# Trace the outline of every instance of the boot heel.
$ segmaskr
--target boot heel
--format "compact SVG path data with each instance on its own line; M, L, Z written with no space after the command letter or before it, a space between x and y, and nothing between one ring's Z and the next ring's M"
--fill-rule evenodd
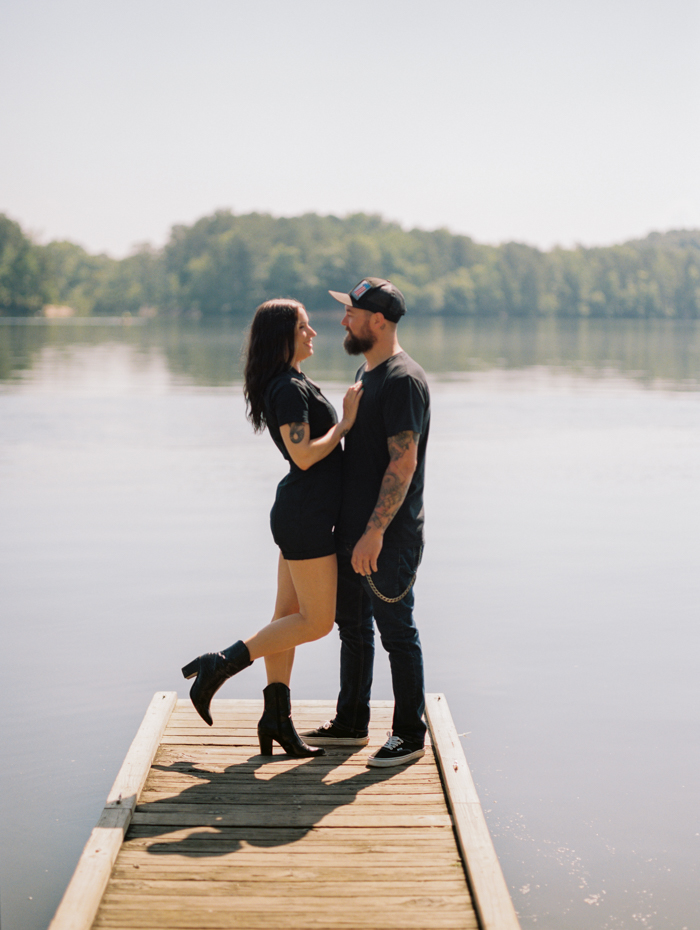
M185 679L190 679L194 677L198 674L199 670L200 660L198 656L197 658L192 661L182 668L182 673Z
M273 756L273 741L272 737L266 734L260 734L259 732L258 737L260 748L260 754L264 756Z

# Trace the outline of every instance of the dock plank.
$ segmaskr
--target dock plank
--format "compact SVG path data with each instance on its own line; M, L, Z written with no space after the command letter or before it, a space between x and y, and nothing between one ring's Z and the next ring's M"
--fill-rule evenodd
M287 758L276 745L274 758L260 756L256 729L262 701L214 700L212 707L214 727L205 726L189 703L173 694L157 728L151 719L114 786L97 829L108 830L111 845L98 870L89 871L95 845L94 834L49 930L216 930L220 928L318 930L516 930L507 907L513 908L504 883L499 887L476 813L482 811L470 780L459 780L468 770L457 754L444 695L431 695L428 717L431 732L424 758L396 770L366 768L367 754L383 742L391 724L392 702L372 702L371 747L332 751L322 758L300 760ZM297 729L311 728L334 715L333 701L298 701L292 706ZM465 832L476 829L472 844Z

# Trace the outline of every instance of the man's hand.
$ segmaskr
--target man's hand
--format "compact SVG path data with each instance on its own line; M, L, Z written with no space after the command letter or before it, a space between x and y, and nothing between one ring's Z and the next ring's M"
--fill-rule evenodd
M383 545L383 533L378 529L368 528L353 549L351 564L356 573L363 575L367 575L378 570L378 566L377 561Z

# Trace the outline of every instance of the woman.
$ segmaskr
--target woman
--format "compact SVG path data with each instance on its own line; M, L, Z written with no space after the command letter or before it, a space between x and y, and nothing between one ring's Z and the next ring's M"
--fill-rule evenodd
M197 677L189 695L200 716L211 726L210 703L214 694L228 678L250 665L256 658L265 657L268 684L264 691L264 713L257 727L261 754L271 756L273 739L289 754L298 757L324 755L324 749L313 749L301 741L292 724L289 686L295 646L327 636L334 624L337 572L333 529L340 507L341 479L341 439L352 428L363 388L360 381L348 389L343 402L343 416L339 424L333 407L314 384L301 372L301 362L312 355L314 332L303 304L291 299L275 299L258 306L251 328L247 351L244 388L248 417L257 433L267 426L274 441L291 468L279 485L271 517L272 535L280 549L276 604L272 622L245 641L239 641L221 652L202 655L181 669L186 679Z

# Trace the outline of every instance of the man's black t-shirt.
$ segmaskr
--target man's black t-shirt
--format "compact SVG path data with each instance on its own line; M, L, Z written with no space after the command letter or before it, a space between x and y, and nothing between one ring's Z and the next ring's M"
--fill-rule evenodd
M355 423L346 438L343 460L343 486L341 514L336 533L340 543L354 545L363 534L377 501L383 477L390 460L387 439L406 430L420 434L418 449L418 463L405 500L386 530L383 545L388 548L414 547L423 544L423 495L425 468L425 455L430 423L430 399L427 381L423 368L402 351L368 372L363 364L356 377L362 380L364 388Z

